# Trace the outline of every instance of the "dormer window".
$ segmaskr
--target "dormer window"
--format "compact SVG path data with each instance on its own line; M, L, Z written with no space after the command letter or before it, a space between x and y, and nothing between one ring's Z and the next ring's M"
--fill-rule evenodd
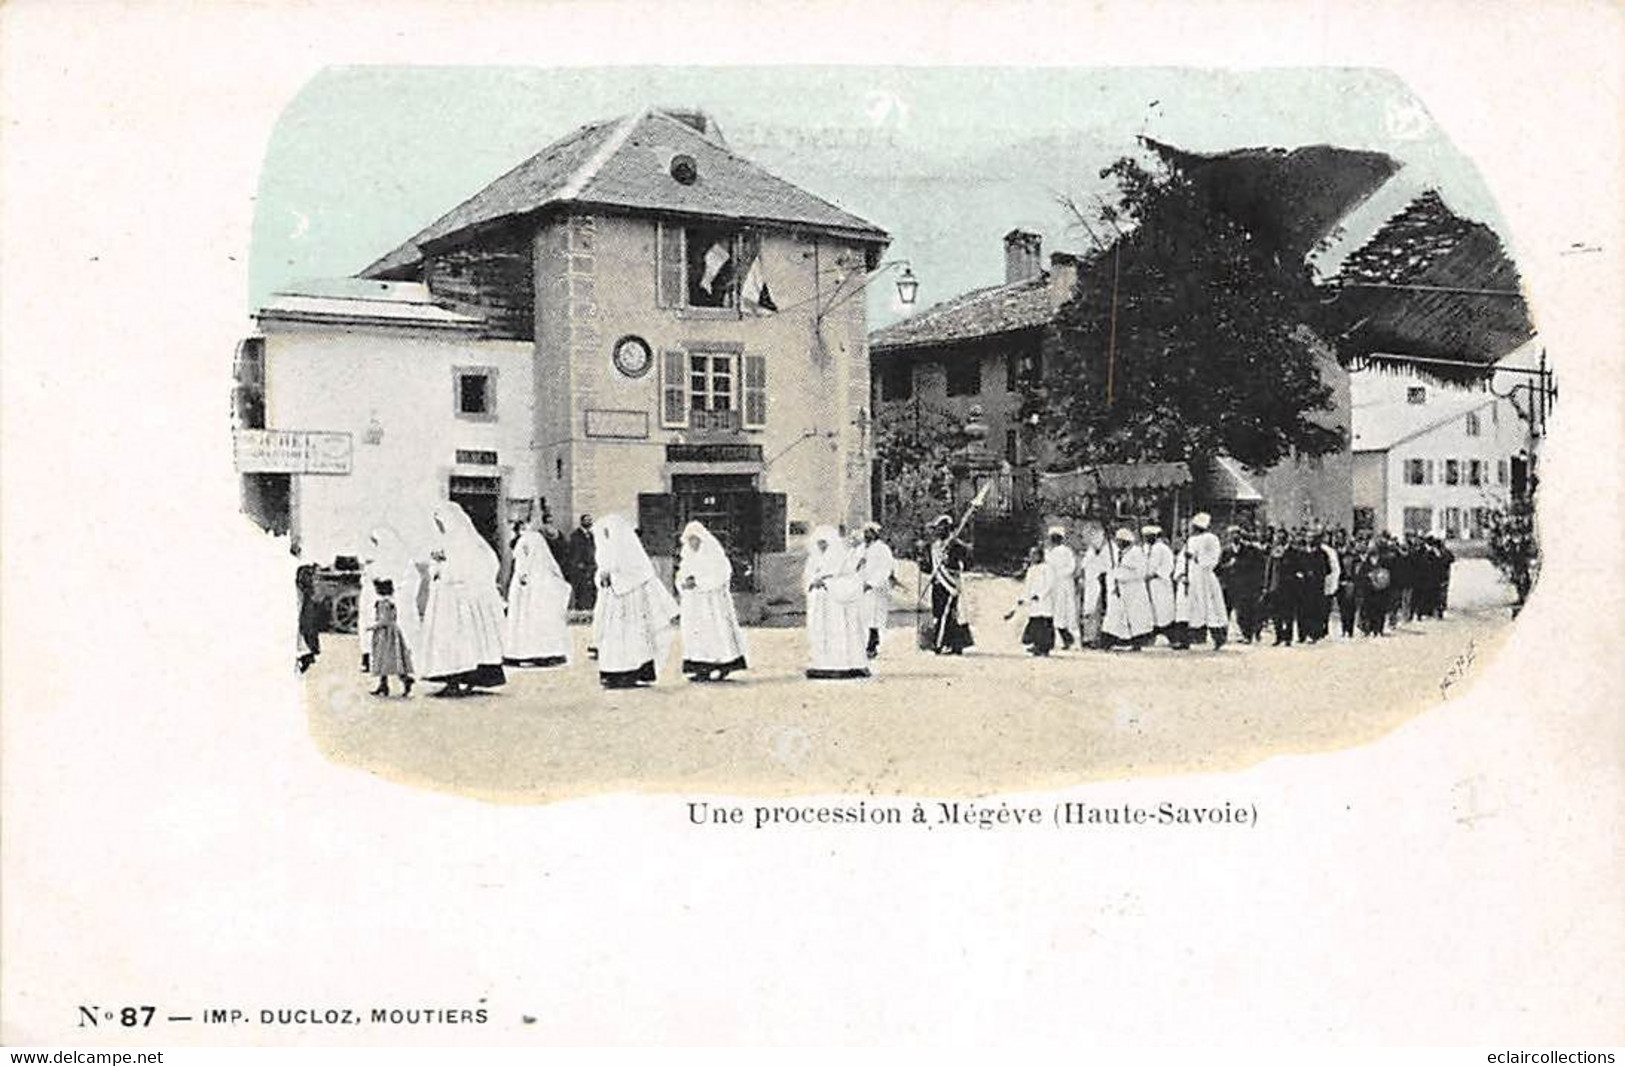
M1406 395L1407 403L1415 405L1421 405L1425 404L1427 399L1426 388L1422 386L1411 386L1407 388Z

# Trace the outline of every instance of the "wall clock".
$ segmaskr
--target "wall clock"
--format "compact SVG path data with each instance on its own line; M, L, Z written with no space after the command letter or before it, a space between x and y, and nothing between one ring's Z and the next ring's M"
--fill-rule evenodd
M634 335L625 335L615 342L612 351L612 361L617 370L626 377L636 379L648 373L653 364L653 356L649 343L642 338Z

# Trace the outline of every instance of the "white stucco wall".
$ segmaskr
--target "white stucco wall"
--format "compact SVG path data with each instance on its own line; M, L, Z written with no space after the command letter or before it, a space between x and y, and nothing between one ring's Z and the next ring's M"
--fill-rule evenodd
M1453 507L1462 511L1462 540L1469 539L1471 509L1475 507L1502 508L1509 502L1511 489L1511 460L1529 445L1527 427L1508 401L1489 398L1475 410L1479 417L1480 435L1468 436L1465 413L1388 450L1384 462L1386 481L1385 514L1377 514L1382 527L1397 535L1404 533L1404 510L1408 507L1432 508L1431 533L1445 535L1445 509ZM1432 484L1410 485L1405 483L1405 462L1412 459L1432 460L1433 470ZM1484 463L1484 484L1477 486L1468 485L1468 461L1476 459ZM1445 485L1446 461L1453 459L1460 463L1459 485ZM1505 463L1507 478L1503 483L1499 477L1499 463Z
M328 564L336 554L358 554L370 528L391 525L416 549L432 544L431 507L447 497L450 474L501 475L504 498L534 495L532 346L527 342L485 341L466 336L397 329L357 329L267 324L265 347L266 424L268 428L349 432L354 438L352 474L345 476L297 476L292 495L292 521L307 560ZM458 417L454 401L455 367L495 368L495 417L485 422ZM496 451L498 467L455 465L457 449ZM375 417L384 430L380 444L365 444L366 430Z

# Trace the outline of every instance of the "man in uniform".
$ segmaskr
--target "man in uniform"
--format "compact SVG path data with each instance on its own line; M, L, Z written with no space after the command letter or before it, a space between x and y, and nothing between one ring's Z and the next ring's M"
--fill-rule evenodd
M974 639L969 626L962 621L961 606L964 573L969 559L969 548L953 534L954 527L952 518L942 514L933 523L933 539L928 547L924 564L932 579L931 595L932 625L930 648L937 654L961 655L966 648L974 645Z

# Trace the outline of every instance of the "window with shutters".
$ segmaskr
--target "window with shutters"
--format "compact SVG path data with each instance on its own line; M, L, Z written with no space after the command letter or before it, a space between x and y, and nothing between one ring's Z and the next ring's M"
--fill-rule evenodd
M766 380L767 372L766 358L761 355L748 354L743 357L744 369L744 392L743 421L746 428L758 429L766 427L767 417L768 397Z
M1444 484L1451 486L1460 485L1460 462L1455 459L1446 459L1444 463Z
M1481 486L1484 482L1484 464L1480 459L1468 460L1467 475L1467 483L1471 486Z
M1403 512L1403 526L1404 532L1425 534L1431 532L1433 513L1431 508L1425 507L1404 507Z
M1405 461L1405 483L1409 485L1426 485L1427 465L1423 459L1410 459Z
M1478 437L1481 433L1481 425L1480 416L1475 412L1469 412L1465 418L1465 427L1466 435L1472 437Z
M1443 516L1444 534L1447 539L1460 539L1462 532L1462 513L1459 508L1449 507L1444 509Z
M686 352L671 350L662 354L662 406L661 417L662 425L668 428L685 428L688 421L688 381Z
M690 351L688 358L688 404L690 426L696 429L735 429L739 425L738 381L735 356L729 353Z
M1508 463L1506 459L1497 460L1496 472L1497 484L1504 486L1508 484Z
M747 311L756 314L776 311L763 262L761 234L753 230L704 225L687 226L658 223L656 239L657 302L660 307Z

